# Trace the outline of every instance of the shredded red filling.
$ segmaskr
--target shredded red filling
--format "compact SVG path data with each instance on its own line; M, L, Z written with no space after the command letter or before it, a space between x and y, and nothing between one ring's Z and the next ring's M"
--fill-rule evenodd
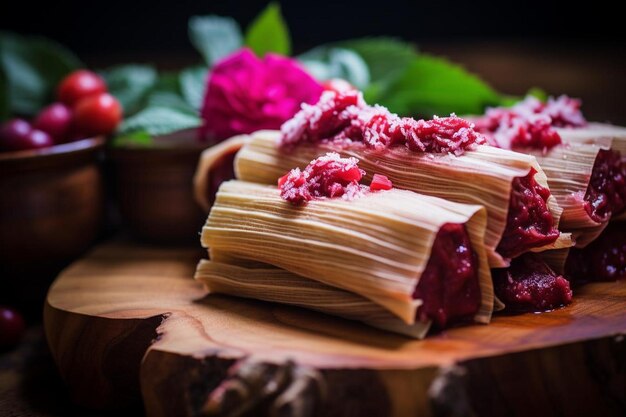
M559 236L559 232L554 226L554 220L546 202L550 195L550 191L536 182L535 177L536 171L532 168L527 176L515 178L512 184L506 228L496 251L506 258L513 258L535 247L540 247L554 242Z
M491 270L494 283L494 290L499 299L505 303L507 310L512 311L547 311L571 303L572 293L568 280L556 273L535 254L529 253L513 260L509 268Z
M301 143L331 142L343 146L356 142L375 149L383 149L395 145L404 145L416 152L449 153L460 154L478 144L486 143L485 137L474 130L471 123L454 115L426 121L409 118L401 118L381 106L371 106L366 104L360 92L354 91L337 92L329 91L323 94L319 102L314 105L302 104L302 110L281 127L282 135L281 146L291 146Z
M626 279L626 222L611 222L599 237L590 244L584 248L572 248L568 256L565 269L566 275L570 280L578 282L595 281L613 281L621 279Z
M478 259L476 253L472 250L470 239L464 225L447 223L440 228L432 247L431 255L413 295L414 299L419 299L424 301L418 311L418 318L423 321L430 319L437 326L442 328L449 324L473 317L479 311L481 300L478 273Z
M332 198L338 197L353 198L361 193L360 181L365 172L358 167L358 160L354 158L342 158L336 153L329 153L314 160L302 171L298 168L293 169L287 174L278 180L278 185L283 199L295 205L300 205L315 198L327 197Z
M614 214L618 214L626 208L626 163L622 159L619 151L609 150L601 150L598 154L596 158L588 187L584 199L584 206L588 214L594 221L601 222L607 221Z
M581 104L580 100L574 99L563 95L555 99L550 97L545 104L535 98L530 96L510 108L489 108L484 115L475 121L475 130L487 135L492 145L507 149L530 147L540 149L548 149L562 143L560 136L553 127L578 127L586 125L586 121L580 110Z

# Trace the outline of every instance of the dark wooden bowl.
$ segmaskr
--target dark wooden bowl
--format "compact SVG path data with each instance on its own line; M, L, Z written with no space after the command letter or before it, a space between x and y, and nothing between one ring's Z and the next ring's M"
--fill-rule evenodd
M105 139L99 137L86 139L39 150L0 153L0 266L1 272L0 293L5 292L4 298L14 297L19 303L26 299L42 301L48 284L60 269L86 251L98 236L103 222L104 190L100 159Z
M193 198L193 176L201 153L209 144L196 142L196 130L188 130L158 138L151 147L113 147L109 149L109 156L112 164L117 198L123 223L135 238L145 242L169 246L174 245L198 244L201 228L207 215L202 211Z

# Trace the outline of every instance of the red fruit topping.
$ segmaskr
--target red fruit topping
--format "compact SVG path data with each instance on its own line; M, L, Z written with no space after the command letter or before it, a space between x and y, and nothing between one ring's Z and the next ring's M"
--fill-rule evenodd
M343 79L338 78L334 78L326 81L322 83L322 85L325 91L332 91L338 93L344 93L350 91L356 91L357 89L351 84L347 81Z
M483 117L476 120L476 130L491 136L492 144L501 148L510 149L525 147L530 147L540 149L549 149L561 143L561 137L553 127L577 127L587 124L580 110L581 102L563 95L555 99L550 97L545 104L531 96L510 108L496 108L488 109Z
M53 103L42 110L37 116L33 125L34 127L47 133L51 136L55 143L64 143L68 138L70 131L72 119L72 112L67 106L61 103Z
M626 161L622 159L619 151L611 150L600 150L596 158L586 193L584 199L584 206L588 214L594 221L601 222L608 221L613 214L617 214L623 211L626 207Z
M392 181L387 178L386 176L378 174L374 174L370 185L370 190L372 191L385 190L389 190L393 188L393 186Z
M557 98L550 97L542 110L542 113L548 115L552 120L552 126L561 127L580 127L585 126L587 122L580 109L582 104L581 100L572 98L565 95L562 95Z
M318 103L314 105L303 104L301 109L294 117L283 124L281 128L282 132L281 144L285 146L305 142L315 143L324 140L332 140L351 136L359 133L359 129L355 129L352 135L350 127L355 116L366 105L359 93L355 91L338 94L331 92L324 92Z
M534 247L540 247L554 242L559 236L559 232L554 226L554 220L547 205L547 201L551 192L536 182L535 177L536 171L532 168L528 176L515 178L512 184L506 228L497 249L498 253L507 258L513 258Z
M7 307L0 306L0 348L7 348L15 346L21 339L25 330L25 323L23 317L16 311Z
M557 274L535 254L529 253L513 260L510 267L505 269L492 269L495 293L505 304L508 311L547 311L571 303L572 299L572 293L569 281L562 276Z
M78 70L71 73L60 82L57 93L58 99L65 104L72 107L81 100L87 97L100 94L107 91L107 87L105 82L101 77L89 70Z
M414 292L413 298L423 300L424 304L421 305L417 313L420 320L432 320L436 326L441 328L451 323L473 317L480 308L481 298L478 275L478 261L476 253L472 249L470 239L464 225L448 223L441 227L432 246L431 255Z
M573 281L579 282L594 281L613 281L621 279L626 279L626 222L611 222L599 237L590 244L584 248L571 248L565 267L566 277Z
M404 144L412 150L418 152L451 153L460 154L478 144L486 143L486 138L474 131L471 123L455 116L436 118L430 121L401 118L381 106L369 106L363 101L361 93L354 91L339 93L327 91L322 96L319 102L314 105L302 104L302 110L282 126L282 146L290 146L300 143L332 142L339 145L347 146L354 142L361 142L370 148L383 149L391 146Z
M473 124L465 120L454 115L448 117L436 117L432 120L427 121L423 120L416 121L412 119L404 118L404 130L406 134L407 145L412 151L441 153L452 152L456 154L463 150L471 148L473 145L478 144L486 143L485 138L473 129Z
M365 172L358 168L358 160L354 158L342 158L336 153L329 153L314 160L302 171L298 168L291 170L287 175L280 178L278 182L282 198L295 205L301 205L313 199L326 197L330 198L343 197L349 199L354 198L361 193L360 181Z

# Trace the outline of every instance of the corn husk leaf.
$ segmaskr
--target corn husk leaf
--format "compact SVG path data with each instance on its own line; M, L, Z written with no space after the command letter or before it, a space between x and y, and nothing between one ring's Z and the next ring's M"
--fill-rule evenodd
M372 192L350 201L339 199L321 199L311 201L302 207L296 207L281 199L277 188L241 181L227 181L221 187L201 236L202 246L239 258L249 259L273 265L305 277L358 294L383 306L408 324L413 324L419 302L411 297L427 262L435 235L444 223L465 224L474 249L478 255L482 300L481 317L490 315L493 303L492 284L483 243L485 231L486 215L484 208L456 203L397 189L381 192Z
M218 293L297 306L349 319L363 322L374 327L420 339L425 336L430 326L430 322L418 322L408 325L379 305L359 295L303 277L273 266L260 264L253 266L237 260L231 263L218 262L213 260L201 260L194 277L205 284L210 293Z
M225 157L238 151L249 139L249 135L239 135L233 137L218 144L210 147L203 151L200 157L193 180L194 189L194 198L199 205L208 213L211 206L210 197L208 194L209 185L211 181L211 168L215 163L220 161Z
M304 167L313 159L329 151L336 151L345 156L357 157L360 161L359 166L367 172L366 182L375 173L386 175L397 187L462 203L484 205L488 213L487 232L485 236L485 243L491 267L503 267L508 265L508 260L503 259L495 250L506 226L511 184L514 178L526 176L533 167L537 172L535 178L543 187L548 187L547 178L533 156L486 146L479 146L475 151L467 152L461 156L447 155L420 154L412 152L403 147L392 148L381 152L357 146L346 149L339 149L327 144L310 145L302 144L292 151L283 151L277 145L281 133L276 131L260 131L251 135L251 139L238 153L235 162L235 172L238 179L267 184L275 184L278 178L294 167ZM554 198L550 197L548 204L558 226L561 210Z

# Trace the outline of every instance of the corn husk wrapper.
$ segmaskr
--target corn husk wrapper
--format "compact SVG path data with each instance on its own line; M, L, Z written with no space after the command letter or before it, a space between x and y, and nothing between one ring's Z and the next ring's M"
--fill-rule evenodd
M280 150L278 146L280 131L260 131L251 135L250 141L240 150L235 160L235 172L238 179L265 184L276 184L277 179L294 167L304 168L311 160L329 151L335 151L345 156L357 157L360 161L359 166L367 172L366 182L376 173L386 175L393 183L395 187L462 203L484 205L488 213L487 232L485 236L485 245L491 267L508 267L508 260L502 258L495 250L506 227L511 184L514 178L526 176L533 167L537 172L535 178L543 187L549 187L546 177L534 156L528 155L487 146L480 146L474 151L467 152L461 156L447 155L419 154L402 147L391 148L382 152L368 149L357 145L349 149L339 149L327 144L308 145L301 144L291 151ZM569 235L563 235L556 243L533 249L537 251L572 246ZM562 211L553 197L549 197L548 204L557 226Z
M410 325L403 322L386 309L368 299L353 293L312 280L273 266L259 263L247 262L233 258L228 263L214 250L211 261L201 260L197 268L195 278L204 283L210 292L297 306L348 319L363 322L373 327L420 339L424 337L428 331L431 323L418 321ZM220 259L219 263L215 258Z
M557 129L562 138L563 142L568 143L576 143L595 144L599 146L608 146L612 149L619 151L624 159L626 159L626 127L617 126L608 124L594 123L590 123L586 126L581 128L565 128ZM610 221L621 221L626 220L626 211L612 217Z
M577 143L596 144L600 146L607 146L607 144L613 149L620 151L623 157L626 157L626 127L614 126L614 125L598 123L590 123L586 126L577 128L556 128L564 143Z
M199 205L208 213L211 206L210 197L208 194L209 185L211 180L211 169L216 162L229 155L237 152L249 139L249 135L237 135L216 145L210 147L203 151L200 157L193 180L194 188L194 198Z
M607 222L597 222L590 217L584 207L584 198L589 184L595 161L599 151L610 147L610 141L598 139L594 144L581 143L567 143L554 147L546 152L539 150L528 151L535 156L547 176L550 189L563 211L560 221L560 229L571 233L577 247L584 247L596 238L606 226Z
M358 294L384 307L408 324L413 324L420 301L411 297L428 260L434 239L441 226L446 223L465 224L473 247L478 256L482 307L478 315L483 321L490 316L493 306L493 292L491 278L483 243L485 231L486 215L484 207L459 204L398 189L380 192L371 192L350 201L339 198L312 200L302 207L296 207L281 199L276 186L265 186L242 181L229 181L222 184L201 236L203 246L236 258L248 259L273 265L299 275Z

